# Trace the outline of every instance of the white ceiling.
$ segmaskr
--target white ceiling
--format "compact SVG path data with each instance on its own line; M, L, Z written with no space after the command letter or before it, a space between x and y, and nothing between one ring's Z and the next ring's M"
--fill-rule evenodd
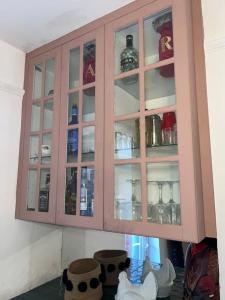
M134 0L18 0L2 0L0 7L0 39L16 47L28 52L38 47L90 22L108 13L133 1Z

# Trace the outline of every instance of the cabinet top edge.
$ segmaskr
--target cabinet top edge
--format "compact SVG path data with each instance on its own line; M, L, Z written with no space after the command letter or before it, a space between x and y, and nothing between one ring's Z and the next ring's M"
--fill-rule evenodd
M27 53L26 54L26 58L29 59L42 54L57 47L59 47L68 42L74 39L78 38L87 33L93 30L97 30L98 28L107 24L118 18L123 17L123 16L132 12L148 4L150 4L158 0L134 0L134 1L103 16L95 20L64 35L33 50Z

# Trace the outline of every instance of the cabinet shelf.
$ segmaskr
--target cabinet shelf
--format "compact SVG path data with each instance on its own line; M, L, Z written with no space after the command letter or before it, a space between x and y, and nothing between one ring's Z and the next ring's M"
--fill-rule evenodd
M176 144L171 144L169 145L150 146L147 146L146 151L147 156L150 157L161 157L177 155L178 153L178 145Z

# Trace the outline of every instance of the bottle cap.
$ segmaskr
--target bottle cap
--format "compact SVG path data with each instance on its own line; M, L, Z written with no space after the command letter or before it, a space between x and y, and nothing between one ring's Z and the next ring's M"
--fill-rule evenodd
M133 35L127 35L126 38L126 46L129 47L133 47Z

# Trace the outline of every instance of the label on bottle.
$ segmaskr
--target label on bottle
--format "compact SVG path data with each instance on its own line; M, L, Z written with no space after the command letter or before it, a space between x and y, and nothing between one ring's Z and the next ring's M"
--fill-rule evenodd
M81 189L81 193L80 206L80 210L85 211L83 210L87 210L87 190L85 186L82 186Z
M135 68L136 68L136 64L134 58L135 57L127 57L121 60L121 71L123 72L131 70Z
M49 196L49 191L40 190L42 191L40 191L39 200L39 211L42 212L48 212Z
M86 212L87 208L87 201L81 199L80 204L80 210L85 210Z

